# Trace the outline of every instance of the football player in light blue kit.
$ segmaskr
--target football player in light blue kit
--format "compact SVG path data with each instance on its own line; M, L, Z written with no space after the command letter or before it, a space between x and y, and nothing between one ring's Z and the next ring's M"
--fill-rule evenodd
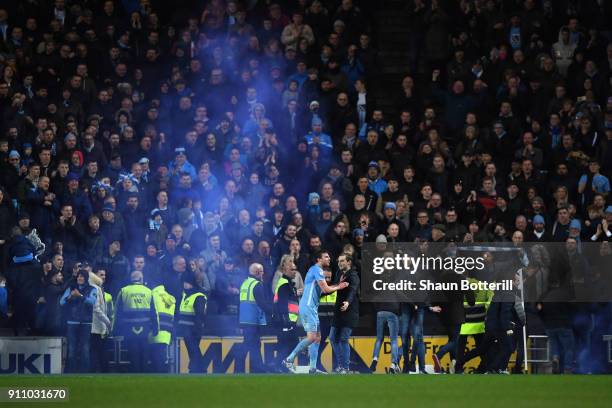
M318 310L321 294L329 294L347 287L348 283L342 281L336 285L329 286L325 280L324 269L329 268L331 260L329 253L323 250L316 254L315 258L316 262L308 271L305 280L303 293L299 305L299 317L308 336L302 340L298 344L288 357L283 362L285 367L292 372L295 370L294 363L295 358L304 348L308 347L310 366L309 373L313 374L317 372L316 365L321 337L319 323Z

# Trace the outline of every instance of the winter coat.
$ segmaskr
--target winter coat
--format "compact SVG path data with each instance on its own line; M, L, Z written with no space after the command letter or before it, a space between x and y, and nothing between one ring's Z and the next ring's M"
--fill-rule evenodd
M334 315L332 325L335 327L349 327L353 328L357 326L359 321L359 303L358 294L360 286L360 279L358 273L354 268L345 273L345 280L349 285L349 286L337 292L336 303L334 309ZM348 309L344 312L339 309L346 300L349 304Z
M111 327L111 322L108 316L104 295L104 291L101 287L103 281L96 275L90 272L89 277L89 284L93 287L96 292L96 301L93 306L92 326L91 333L94 334L98 334L104 336L110 333Z

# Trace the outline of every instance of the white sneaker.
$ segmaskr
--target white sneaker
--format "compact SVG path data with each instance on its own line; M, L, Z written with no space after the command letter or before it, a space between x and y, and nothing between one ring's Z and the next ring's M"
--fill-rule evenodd
M291 373L295 373L295 367L294 363L286 359L285 358L282 362L283 366Z
M449 368L449 372L450 374L454 374L455 372L455 368L456 360L454 359L452 359Z

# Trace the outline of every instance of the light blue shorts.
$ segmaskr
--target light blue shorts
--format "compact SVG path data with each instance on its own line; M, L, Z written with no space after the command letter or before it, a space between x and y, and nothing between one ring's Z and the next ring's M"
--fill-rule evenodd
M305 332L320 332L320 325L319 320L318 313L310 311L306 312L300 312L299 317Z

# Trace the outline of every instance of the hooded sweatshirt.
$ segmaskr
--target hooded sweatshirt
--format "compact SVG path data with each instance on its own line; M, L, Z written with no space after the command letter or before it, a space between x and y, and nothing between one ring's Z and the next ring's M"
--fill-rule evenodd
M565 77L567 73L568 68L572 62L572 61L576 47L576 43L572 43L571 38L569 38L566 44L562 38L562 29L567 29L566 25L559 30L558 37L558 42L554 43L552 47L553 51L553 55L555 59L557 68L561 74Z
M89 285L93 287L96 292L96 300L93 306L92 327L91 333L105 336L110 333L111 323L108 313L104 296L104 292L102 288L102 279L90 271L89 276Z

